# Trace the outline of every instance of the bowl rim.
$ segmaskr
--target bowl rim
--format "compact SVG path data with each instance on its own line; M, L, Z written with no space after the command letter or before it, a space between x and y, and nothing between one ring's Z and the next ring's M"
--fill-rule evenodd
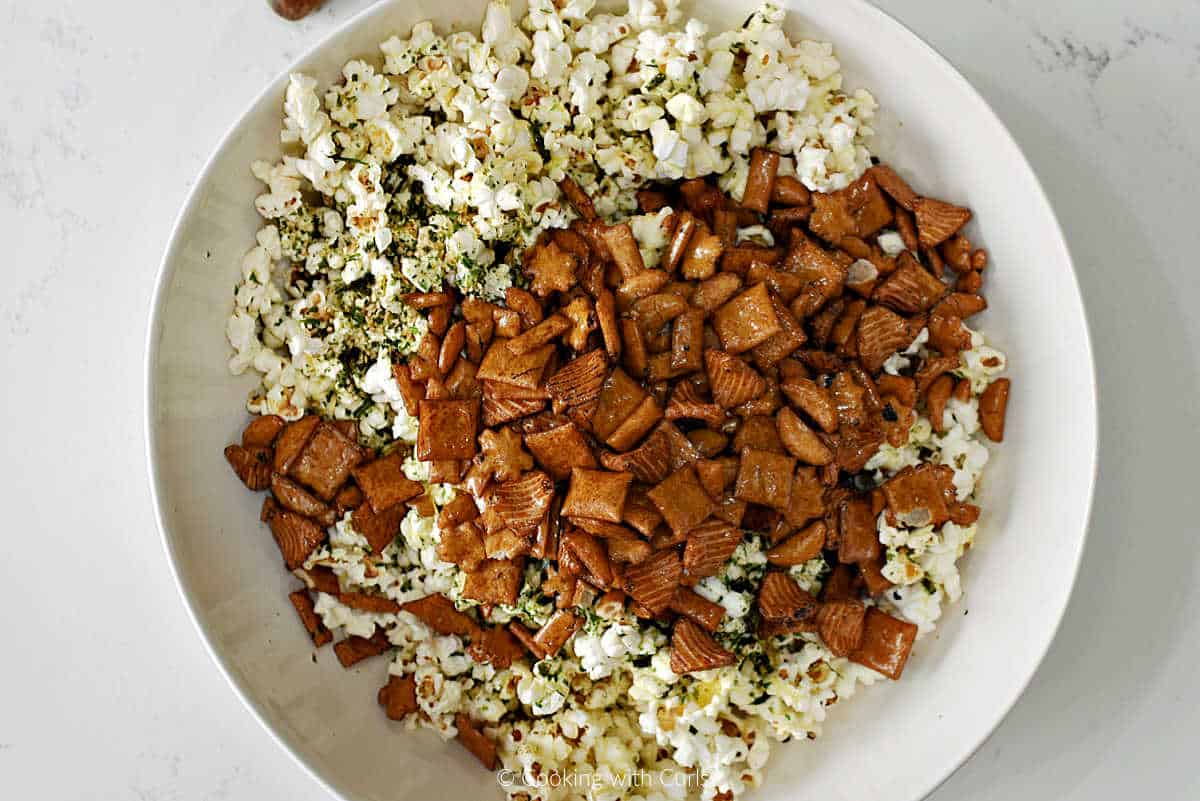
M155 380L165 296L175 274L183 221L193 213L201 191L214 168L254 109L275 92L291 73L343 33L388 10L397 0L380 0L345 19L297 56L244 106L204 162L173 221L170 235L157 269L150 301L143 356L143 439L153 515L175 588L206 651L236 696L273 741L321 787L334 798L347 799L307 759L285 741L282 734L267 719L262 708L233 673L225 657L219 653L203 624L180 574L175 546L168 533L162 498L162 477L157 458L158 436L154 414L158 394ZM1060 222L1042 182L1021 147L992 106L951 61L925 39L893 15L866 0L847 0L899 34L915 40L944 74L962 88L981 114L991 119L1026 168L1056 234L1059 255L1068 268L1082 320L1082 345L1087 355L1089 402L1091 413L1087 454L1089 466L1082 530L1077 539L1066 591L1053 613L1054 619L1017 689L1001 703L1002 712L953 763L947 763L939 776L933 776L918 798L927 798L973 757L1003 723L1038 672L1060 630L1076 584L1091 525L1098 470L1099 428L1099 393L1090 322L1073 259Z

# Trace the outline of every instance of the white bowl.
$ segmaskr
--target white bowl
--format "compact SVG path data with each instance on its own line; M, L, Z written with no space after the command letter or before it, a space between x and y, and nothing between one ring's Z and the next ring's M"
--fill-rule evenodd
M921 190L971 206L977 215L969 232L992 253L986 288L991 307L978 322L1009 356L1013 386L1006 439L988 466L980 537L964 563L965 599L947 609L936 636L920 641L901 683L884 682L831 709L822 739L778 746L757 799L804 798L907 801L927 795L980 745L1023 691L1052 639L1070 593L1084 541L1095 470L1096 416L1093 368L1084 312L1064 239L1036 177L1007 131L965 79L928 46L890 17L862 1L788 0L790 33L834 41L850 85L871 88L882 105L876 152L916 177ZM147 345L147 448L158 519L183 598L214 658L240 697L278 741L324 786L346 799L500 799L496 783L458 744L444 744L429 732L398 732L374 704L385 666L377 659L345 672L325 648L317 659L285 596L297 583L281 568L278 550L256 516L261 499L240 487L221 455L245 422L244 399L253 379L229 377L223 329L241 259L259 224L251 202L259 190L247 167L253 159L276 157L286 75L278 78L236 123L205 167L178 220L158 278ZM378 4L351 20L294 66L329 81L348 58L375 55L378 42L422 19L477 28L485 0L395 0ZM713 25L738 25L754 5L749 0L694 3Z

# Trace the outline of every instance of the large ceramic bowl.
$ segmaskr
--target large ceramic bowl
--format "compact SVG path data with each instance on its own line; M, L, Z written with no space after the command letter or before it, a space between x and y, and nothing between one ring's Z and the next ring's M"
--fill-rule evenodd
M1084 541L1095 465L1096 415L1092 360L1084 314L1067 247L1038 181L1005 128L964 78L927 45L891 18L861 0L788 0L790 32L834 41L850 85L870 87L882 105L877 154L911 171L926 192L968 204L977 212L970 234L991 251L987 290L991 308L977 321L1008 354L1013 385L1006 440L988 468L980 537L964 562L965 598L949 608L935 636L920 643L901 683L882 682L831 710L822 739L778 746L756 799L911 801L925 796L972 753L1003 717L1026 686L1051 641L1069 596ZM215 660L255 716L316 780L346 799L499 799L496 783L457 743L444 744L429 732L401 733L383 717L373 701L384 671L376 661L345 672L326 649L317 660L285 597L296 581L280 568L277 546L257 520L258 497L243 490L220 455L246 420L243 405L251 378L230 378L223 329L242 256L260 223L251 205L258 188L247 167L253 159L276 157L286 75L278 78L232 128L204 169L178 221L159 275L147 339L147 426L151 479L165 545L184 599ZM395 0L378 4L350 21L294 65L327 81L349 57L375 55L378 42L422 19L477 29L485 0ZM691 7L713 25L740 25L753 0L706 0Z

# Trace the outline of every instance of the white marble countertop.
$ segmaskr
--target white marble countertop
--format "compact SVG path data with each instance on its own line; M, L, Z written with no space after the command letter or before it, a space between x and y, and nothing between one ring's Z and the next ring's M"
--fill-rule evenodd
M300 25L277 20L260 0L92 3L0 0L0 73L0 233L10 249L0 261L8 286L0 295L0 409L7 420L0 484L6 515L0 623L6 642L0 674L0 770L6 797L56 799L324 799L326 793L296 768L229 690L195 634L175 591L151 514L143 457L141 371L145 321L153 277L176 213L210 149L264 84L300 52L370 0L338 0ZM1200 178L1200 4L1165 0L961 0L882 0L882 5L949 56L995 107L1040 173L1069 237L1089 311L1101 386L1102 465L1090 539L1080 580L1056 643L1024 698L981 751L932 797L938 800L1098 801L1147 797L1166 800L1200 798L1194 750L1200 735L1200 615L1200 532L1194 460L1200 449L1200 314L1196 185Z

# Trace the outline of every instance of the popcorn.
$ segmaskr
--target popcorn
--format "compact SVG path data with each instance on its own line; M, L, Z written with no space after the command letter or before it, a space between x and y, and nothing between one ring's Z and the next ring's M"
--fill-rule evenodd
M629 219L629 224L642 256L644 265L649 268L653 268L657 266L660 260L661 254L668 244L668 238L665 226L667 221L673 213L673 209L667 206L655 213L635 216Z
M703 122L707 113L705 107L692 96L684 94L677 94L669 100L666 107L668 112L682 124L694 126Z
M533 64L530 71L532 76L543 80L551 88L562 84L572 59L571 48L560 38L549 31L537 31L533 38Z
M897 231L888 230L878 235L877 240L878 245L885 255L893 258L897 256L906 249L901 235Z
M284 108L284 128L280 140L286 143L299 142L310 144L325 132L330 123L330 118L321 108L321 102L316 94L317 80L301 74L291 74L286 92Z
M514 65L507 65L498 71L489 94L490 99L499 102L506 103L518 100L523 96L529 83L529 74L524 68Z
M677 179L682 177L687 164L688 146L674 129L664 119L657 119L650 127L653 145L653 153L658 162L655 171L655 177L666 179Z

